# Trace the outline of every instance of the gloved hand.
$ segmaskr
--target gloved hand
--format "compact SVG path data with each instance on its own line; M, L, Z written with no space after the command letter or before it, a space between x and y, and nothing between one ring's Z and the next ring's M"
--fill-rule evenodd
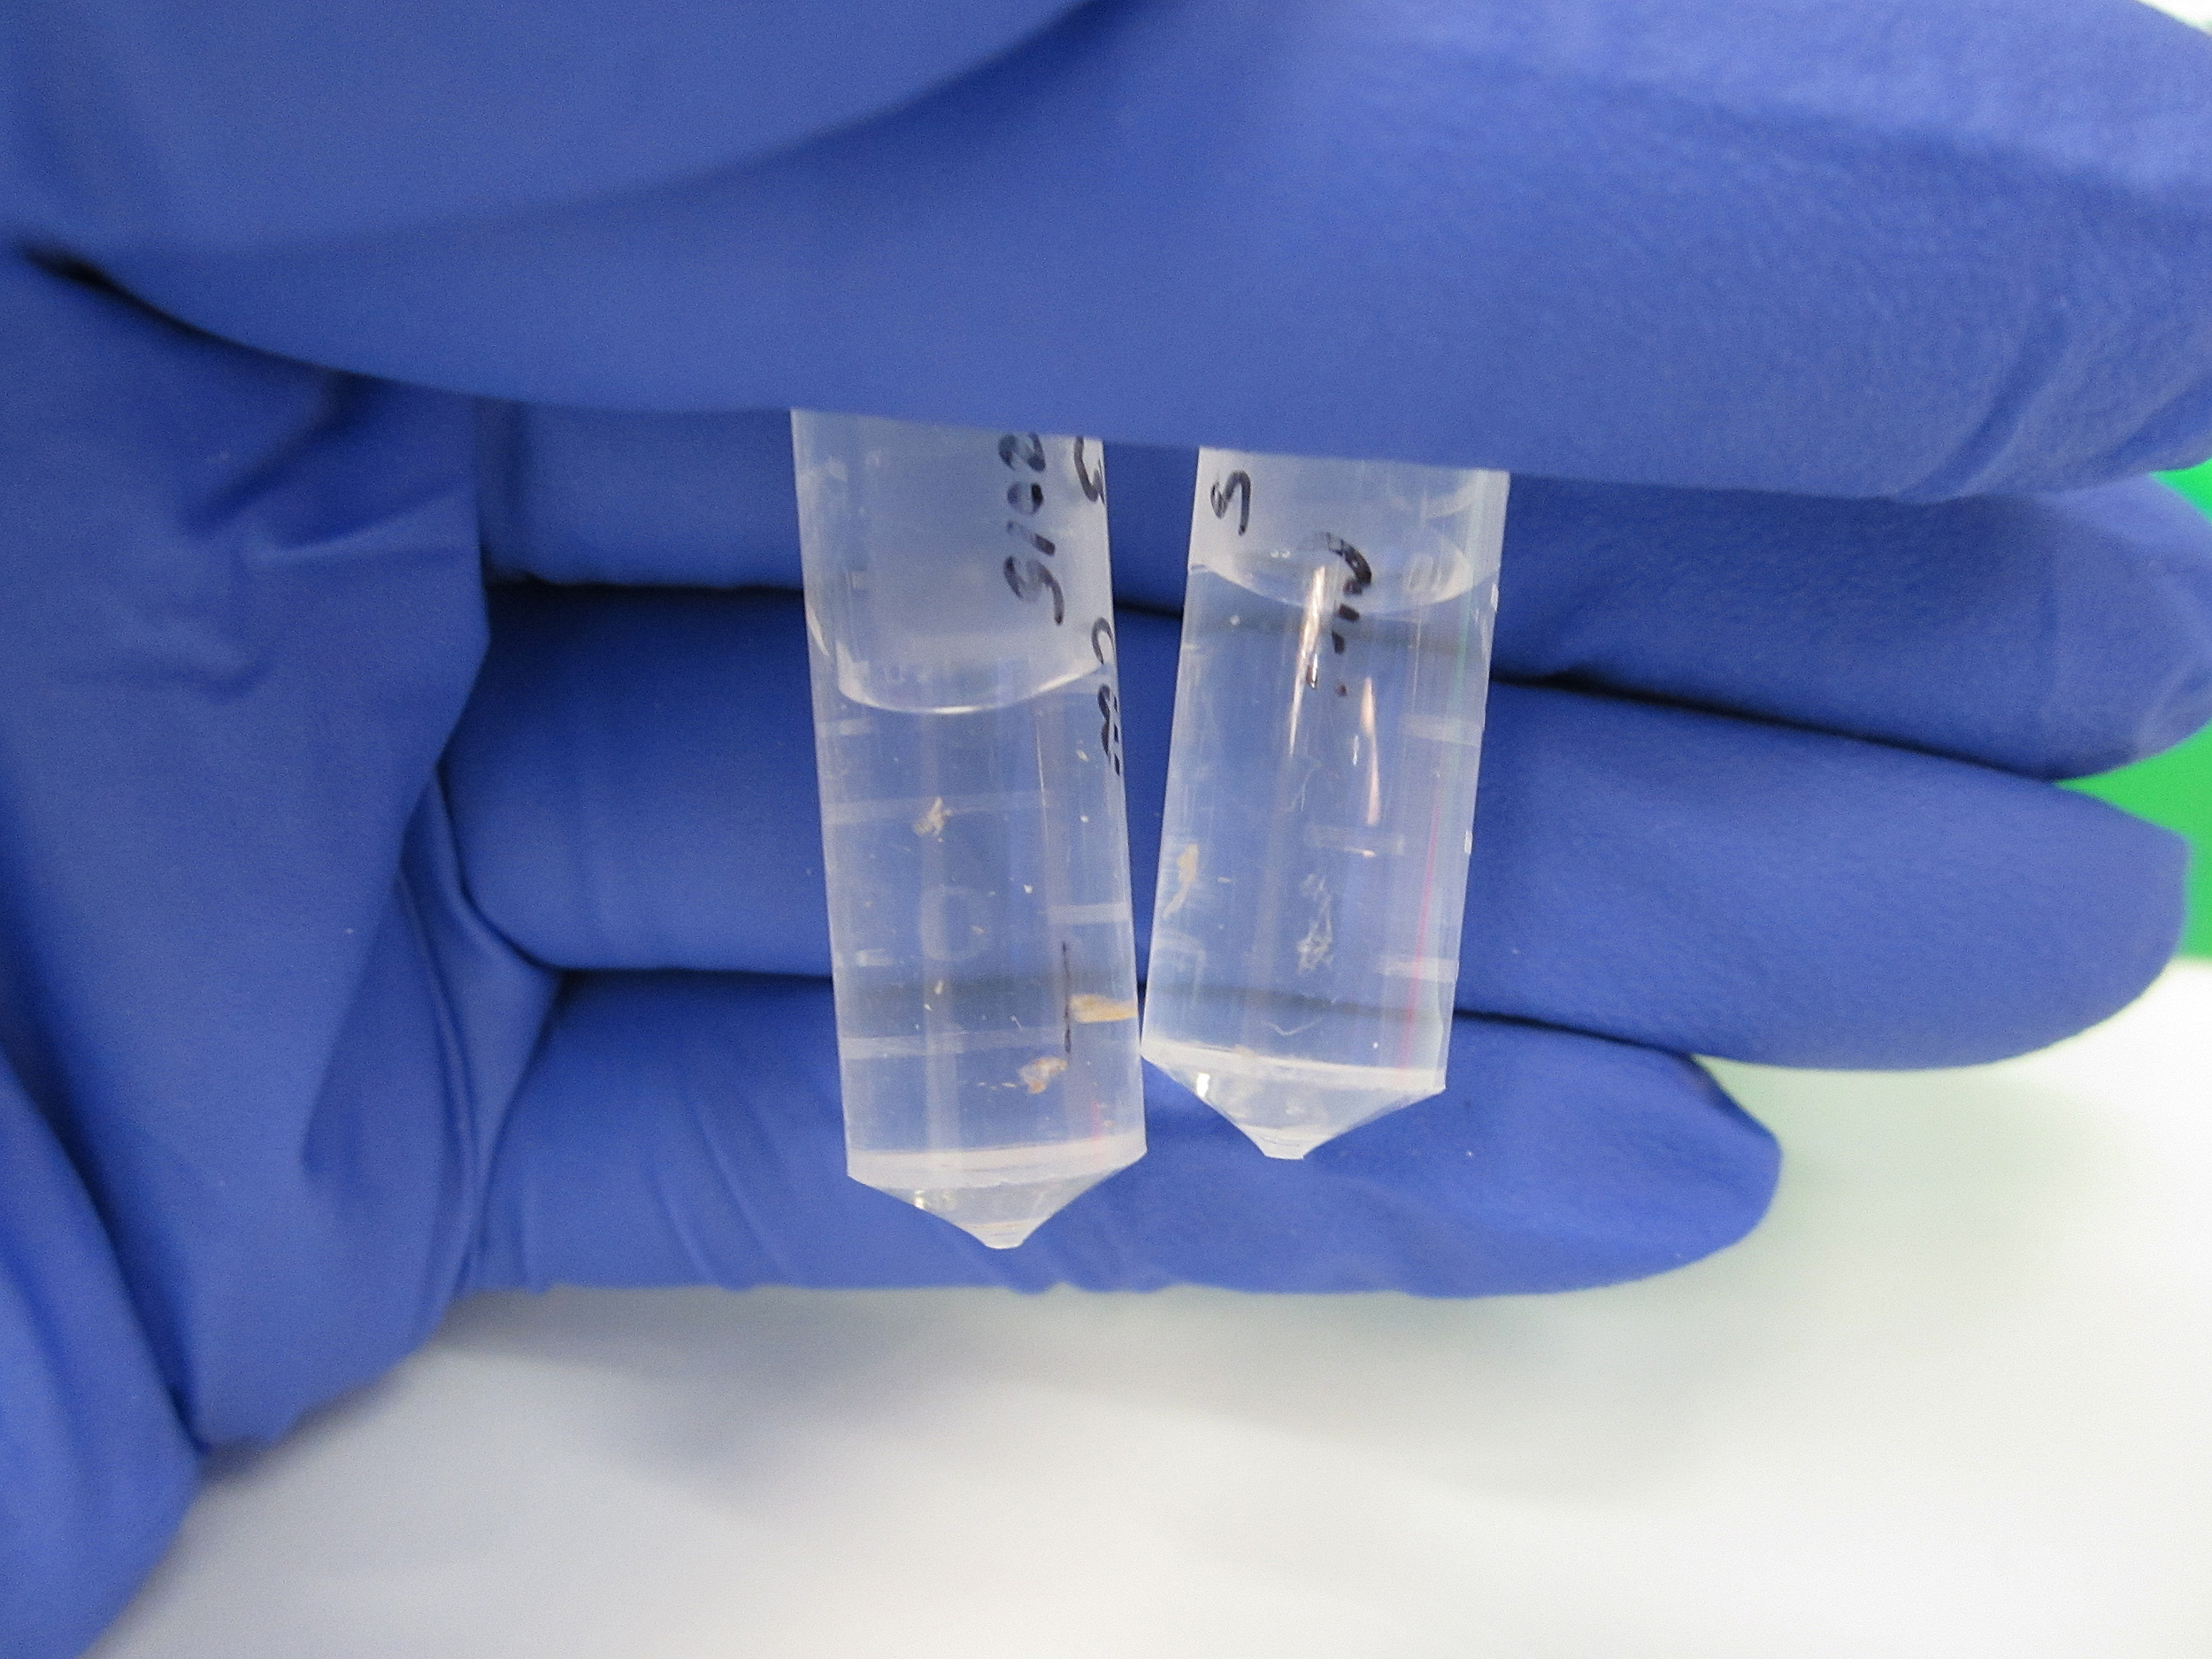
M1954 1064L2035 1047L2113 1010L2156 972L2178 924L2176 841L2044 781L2150 753L2212 715L2212 557L2204 525L2138 473L2212 448L2212 42L2124 0L1464 4L1254 0L730 6L58 0L16 11L0 465L0 1652L52 1659L89 1640L164 1544L206 1448L266 1437L407 1353L461 1290L548 1282L1396 1288L1443 1295L1563 1288L1662 1271L1739 1237L1767 1202L1775 1148L1683 1054L1825 1066ZM1450 1092L1282 1165L1156 1077L1150 1156L1002 1256L841 1177L788 474L781 415L654 413L800 404L1149 441L1110 453L1140 914L1156 844L1192 442L1507 465L1517 480Z

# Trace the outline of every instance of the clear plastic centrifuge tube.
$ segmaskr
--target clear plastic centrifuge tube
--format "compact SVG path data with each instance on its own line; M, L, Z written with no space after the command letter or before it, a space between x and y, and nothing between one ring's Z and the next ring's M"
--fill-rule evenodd
M1293 1158L1363 1122L1442 1090L1452 1015L1507 485L1504 472L1210 451L1201 450L1144 1024L1143 1056L1235 1123L1269 1156Z
M1072 1198L1142 1156L1145 1144L1102 445L1081 438L990 433L795 411L793 422L849 1172L855 1179L951 1221L993 1248L1012 1248Z

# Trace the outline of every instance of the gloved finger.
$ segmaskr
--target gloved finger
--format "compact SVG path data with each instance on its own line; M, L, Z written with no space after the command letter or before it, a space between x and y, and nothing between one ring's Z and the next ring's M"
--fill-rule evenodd
M0 1651L19 1659L64 1659L80 1653L114 1615L165 1548L196 1486L197 1456L168 1394L96 1209L65 1154L8 1067L0 1071Z
M1684 1050L1798 1065L1959 1064L2042 1045L2115 1010L2156 974L2178 933L2184 851L2176 838L2082 796L1978 766L1774 725L1563 690L1494 687L1463 952L1461 1006ZM793 595L539 588L499 595L493 650L445 763L465 879L488 920L539 960L573 968L827 972L803 625ZM1118 635L1137 913L1148 918L1164 793L1176 628L1168 619L1124 611Z
M321 0L311 9L267 0L27 0L12 8L15 112L22 139L16 210L57 238L95 243L248 246L449 221L594 198L772 153L902 104L1002 52L1071 9L1076 0L842 0L833 7L813 0L660 0L643 7L592 0L543 0L526 8L436 0Z
M944 1223L845 1178L830 992L824 981L729 975L616 974L572 979L511 1118L493 1174L472 1285L772 1283L848 1286L964 1284L1141 1289L1188 1281L1269 1291L1402 1290L1443 1296L1559 1290L1642 1276L1684 1263L1741 1237L1765 1211L1778 1169L1774 1142L1697 1068L1680 1057L1567 1033L1464 1018L1455 1022L1447 1093L1367 1125L1293 1164L1263 1158L1236 1130L1171 1083L1148 1073L1148 1156L1057 1214L1018 1251L993 1252Z
M12 257L0 259L0 1650L13 1659L64 1659L81 1651L158 1553L188 1499L199 1445L283 1429L305 1408L378 1373L421 1338L452 1279L465 1125L446 1087L482 1073L454 1052L465 1024L427 959L440 925L394 901L401 840L471 679L483 636L465 411L456 401L275 361L192 333L114 296Z
M2147 480L2058 495L1977 498L1930 505L1592 484L1522 477L1511 488L1495 666L1505 679L1561 680L1925 749L2039 777L2085 776L2160 751L2212 718L2212 526L2172 492ZM495 572L568 582L797 586L800 579L787 422L781 411L661 417L496 405L486 411L480 454L488 557ZM1107 460L1117 591L1126 603L1180 609L1194 471L1193 452L1113 443Z
M175 214L159 234L101 222L101 193L79 188L48 230L176 316L285 354L411 380L546 403L668 409L798 406L1284 452L1478 463L1523 472L1680 485L1927 497L2084 485L2201 457L2212 430L2212 42L2128 0L2040 0L1995 16L1977 0L1884 0L1827 9L1793 0L1549 0L1543 4L1121 0L1091 6L936 92L878 119L717 171L713 154L620 197L311 242L222 249L224 213ZM480 96L365 79L227 122L257 133L307 124L377 132L377 164L402 177L445 177L457 164L441 122L368 121L359 111ZM542 79L549 108L587 108L603 95L588 74L581 95ZM305 60L337 36L286 12ZM166 157L158 141L120 173L150 179ZM730 96L745 96L750 65L731 65ZM389 222L387 189L362 223Z
M1525 480L1515 483L1495 670L1507 677L1601 687L1915 747L2045 779L2090 775L2163 750L2212 719L2212 524L2175 492L2149 479L2060 494L1979 497L1926 506L1740 493L1715 494Z
M269 359L184 329L111 294L12 259L0 262L0 355L13 374L0 426L0 1041L85 1182L177 1409L204 1443L280 1432L305 1407L380 1372L421 1337L442 1309L479 1120L506 1097L497 1061L534 1034L536 973L504 953L462 984L454 918L402 872L403 856L484 639L466 407L456 400ZM503 971L523 985L504 1036L488 1040L474 1010Z

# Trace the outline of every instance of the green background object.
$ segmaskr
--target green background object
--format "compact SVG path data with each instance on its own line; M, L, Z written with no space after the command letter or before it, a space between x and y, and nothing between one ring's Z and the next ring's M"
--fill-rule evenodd
M2212 726L2172 749L2129 767L2078 782L2073 786L2124 810L2183 834L2193 846L2189 926L2181 948L2185 954L2212 956ZM2212 517L2212 461L2188 471L2163 475L2166 480Z

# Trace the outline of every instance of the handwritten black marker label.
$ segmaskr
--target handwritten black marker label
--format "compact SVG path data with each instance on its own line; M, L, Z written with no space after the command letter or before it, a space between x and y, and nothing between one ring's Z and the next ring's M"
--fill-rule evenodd
M1002 464L1018 475L1007 488L1005 496L1009 507L1027 518L1041 513L1048 497L1043 483L1019 475L1024 472L1044 473L1048 460L1042 438L1036 433L1007 434L1001 435L995 447ZM1064 624L1065 595L1061 582L1041 559L1016 555L1006 557L1002 570L1008 587L1018 600L1034 602L1049 591L1054 625ZM1057 543L1010 518L1003 526L1007 533L1047 559L1056 556Z
M1085 464L1085 449L1087 440L1079 435L1074 441L1073 465L1079 486L1087 500L1094 503L1102 501L1105 491L1105 482L1102 456L1097 471L1087 470Z
M1034 600L1048 589L1052 596L1053 620L1056 626L1064 622L1065 611L1064 590L1050 568L1036 558L1023 559L1009 555L1002 568L1005 580L1018 598L1026 601Z
M1251 509L1252 482L1249 472L1238 470L1211 488L1210 496L1212 511L1217 518L1225 518L1231 499L1240 497L1237 534L1240 535L1248 531Z

